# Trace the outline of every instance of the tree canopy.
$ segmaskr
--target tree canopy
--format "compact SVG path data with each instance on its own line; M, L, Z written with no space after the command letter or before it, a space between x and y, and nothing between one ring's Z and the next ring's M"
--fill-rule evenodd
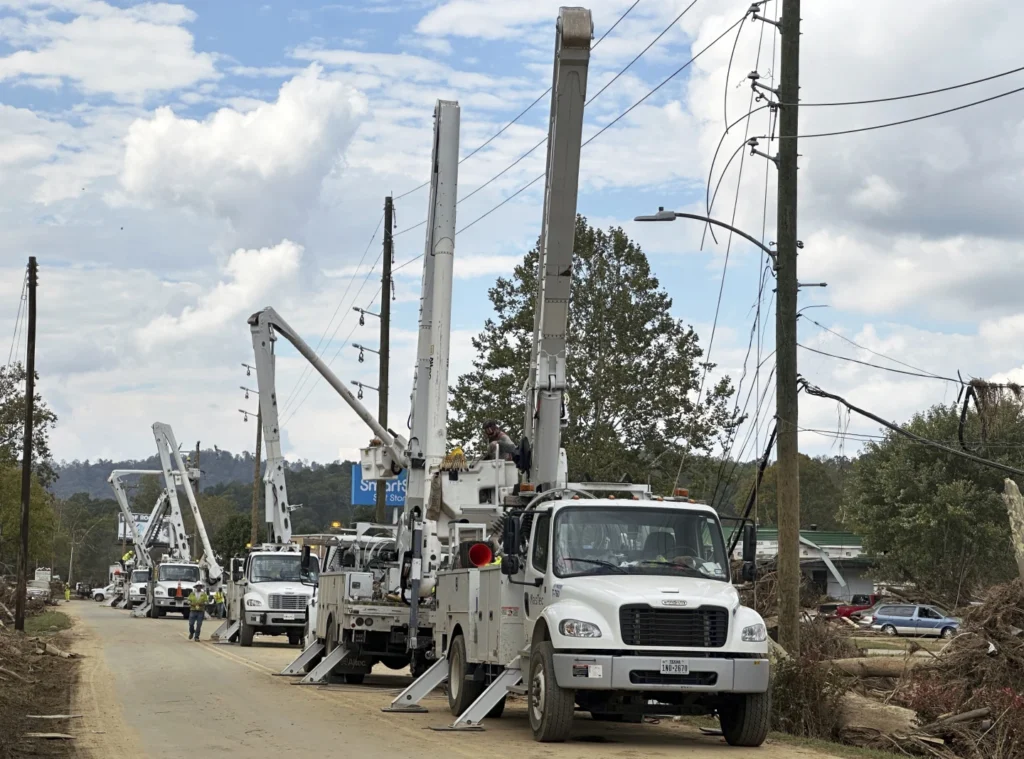
M705 389L699 405L696 400L703 370L703 352L695 331L671 314L672 301L652 273L646 256L621 228L596 229L581 215L576 224L568 339L567 378L568 427L562 437L573 479L618 480L627 475L637 481L647 480L655 456L689 449L697 453L710 451L715 436L728 417L728 402L733 390L727 376ZM467 446L479 436L482 423L489 418L496 418L514 442L522 436L523 405L522 392L531 356L538 249L529 250L510 278L499 278L488 294L496 313L472 343L477 353L473 370L457 379L450 406L449 438ZM670 485L674 473L661 475Z

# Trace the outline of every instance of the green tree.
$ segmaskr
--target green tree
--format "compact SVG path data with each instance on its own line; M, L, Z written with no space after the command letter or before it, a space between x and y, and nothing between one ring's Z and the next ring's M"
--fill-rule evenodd
M28 373L20 362L0 367L0 463L21 464L23 449L24 423L26 409L25 384ZM37 390L34 401L32 460L34 472L45 487L52 484L56 477L49 446L49 432L56 426L57 415L45 404Z
M225 561L233 557L244 556L251 537L251 522L250 515L236 513L229 516L210 540L215 553ZM265 526L261 523L259 527L258 540L263 542L266 538Z
M848 475L851 470L851 461L842 457L829 458L825 457L812 458L802 454L799 456L800 486L800 508L801 526L805 528L815 525L822 529L844 529L844 509ZM777 464L773 463L766 468L757 496L757 506L760 524L773 525L777 523ZM746 499L756 479L756 466L744 476L738 488L740 499Z
M20 543L21 505L21 466L0 463L0 575L15 572ZM31 481L29 507L29 549L28 556L30 569L39 566L50 566L52 561L53 537L55 526L53 498L45 489L40 479L33 474Z
M572 478L618 480L626 474L638 482L647 479L654 457L667 451L672 456L687 446L696 454L709 451L714 437L728 415L727 403L733 391L728 377L707 388L699 406L695 402L704 364L696 332L671 315L672 301L651 272L647 257L621 228L595 229L580 215L576 225L568 339L567 390L568 427L563 436ZM473 370L459 378L453 390L448 436L463 446L478 438L483 420L495 417L514 441L522 437L523 389L531 353L538 255L536 248L527 253L510 278L499 278L488 294L497 314L472 342L477 354Z
M1000 497L1005 473L913 441L890 431L881 442L869 444L854 466L853 491L849 506L850 525L865 538L865 548L882 557L880 569L884 579L911 582L951 602L983 586L1010 578L1015 570L1010 544L1008 517ZM1019 468L1024 464L1024 419L1019 401L1004 398L968 415L965 438L980 456ZM960 410L953 406L938 405L914 417L904 428L922 437L956 446Z

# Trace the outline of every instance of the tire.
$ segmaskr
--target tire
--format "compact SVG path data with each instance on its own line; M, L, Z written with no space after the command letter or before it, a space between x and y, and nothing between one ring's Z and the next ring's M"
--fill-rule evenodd
M719 709L719 718L722 731L727 743L732 746L757 747L764 742L769 732L771 717L771 699L770 690L764 693L738 694L730 697L726 705Z
M302 637L300 633L288 632L288 638L289 644L295 646L302 646Z
M348 684L353 684L358 685L363 683L365 678L365 673L348 673L343 675L344 680Z
M94 596L94 600L99 603L103 602L105 598L104 594L100 593L99 593Z
M897 636L898 634L897 630L894 626L890 624L882 625L881 632L884 634L890 636Z
M240 622L239 637L239 644L243 647L252 647L255 629L247 624L243 616Z
M528 696L528 715L534 739L540 742L563 742L568 738L571 731L575 704L575 690L561 688L556 682L553 663L554 650L550 641L542 641L535 646L531 655Z
M409 663L410 672L413 678L418 678L422 675L432 666L433 662L427 659L426 653L422 651L417 651L412 656Z
M489 719L500 719L504 711L507 699L503 697L488 713L486 716Z
M954 637L957 631L952 627L945 627L941 629L940 637L944 639L950 639Z
M181 613L184 619L188 619L189 618L189 614L188 610L182 610Z
M480 695L485 687L484 683L471 680L466 677L469 667L464 636L458 635L451 642L448 653L448 701L451 714L457 717L467 710Z
M163 618L166 614L166 610L158 607L155 610L156 619L157 618Z

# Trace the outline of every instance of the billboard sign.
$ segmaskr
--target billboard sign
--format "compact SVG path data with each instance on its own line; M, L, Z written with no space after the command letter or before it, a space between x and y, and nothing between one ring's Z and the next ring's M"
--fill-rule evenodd
M361 466L357 463L353 463L351 481L351 503L355 506L373 506L376 502L376 492L377 480L363 480ZM386 481L386 505L392 507L404 507L407 481L407 470L403 470L397 479Z
M123 514L118 513L118 523L117 542L130 541L134 542L124 518ZM165 521L160 528L159 534L155 540L154 545L159 546L170 546L169 522ZM136 523L136 527L139 532L138 540L141 539L147 528L150 517L150 514L144 514L134 513L133 517Z

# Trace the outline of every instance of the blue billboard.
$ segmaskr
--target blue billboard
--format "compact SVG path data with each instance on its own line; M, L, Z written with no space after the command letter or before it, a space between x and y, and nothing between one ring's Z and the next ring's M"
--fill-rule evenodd
M360 465L353 462L351 480L351 504L355 506L371 506L376 504L376 490L377 480L363 480ZM397 479L386 481L386 506L404 506L407 482L407 470L403 470Z

